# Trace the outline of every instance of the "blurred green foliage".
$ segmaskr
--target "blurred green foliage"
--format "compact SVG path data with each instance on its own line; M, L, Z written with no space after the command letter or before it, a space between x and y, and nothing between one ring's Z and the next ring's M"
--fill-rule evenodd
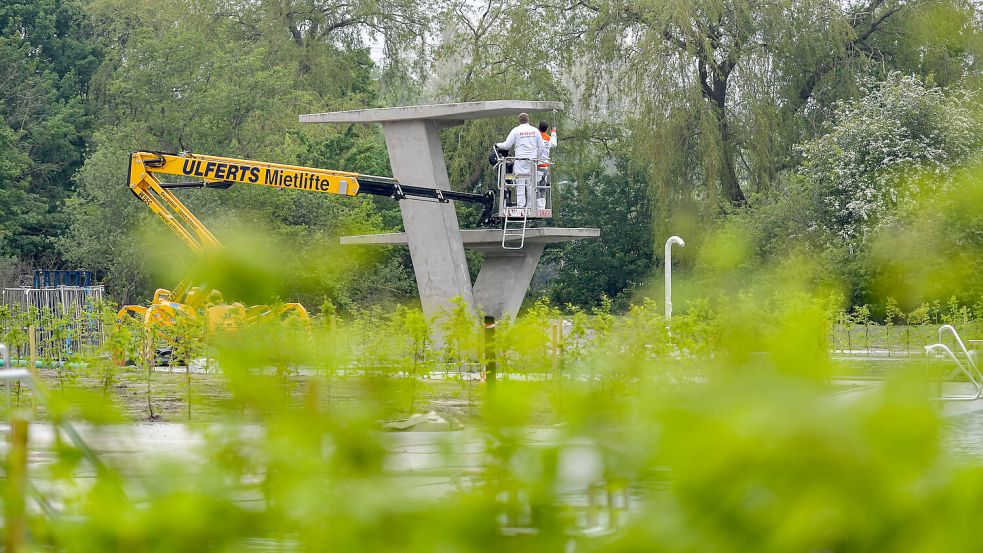
M308 324L290 316L206 331L201 319L186 318L167 330L104 315L105 346L77 356L95 371L90 376L68 364L72 377L48 376L60 388L38 416L98 423L113 421L118 394L84 394L148 369L149 346L170 345L187 381L187 410L176 417L209 422L188 427L190 450L148 453L106 456L107 469L92 472L71 444L58 443L52 465L32 464L31 475L59 515L29 510L30 548L77 551L285 550L422 551L572 550L597 551L974 550L973 532L983 478L978 461L953 452L938 403L934 364L916 354L877 384L853 388L840 384L830 353L849 331L858 345L873 324L869 307L851 308L835 290L811 287L819 261L796 256L748 274L735 259L717 255L743 236L730 232L707 240L706 289L667 320L659 303L645 299L617 315L606 297L589 311L538 301L518 319L498 321L491 343L479 317L460 302L441 318L428 322L418 309L369 307L342 314L327 300ZM910 338L916 351L932 336L930 325L954 322L964 331L983 330L977 308L954 299L905 312L894 306L891 316L922 333ZM386 433L380 424L434 406L464 430L434 433ZM199 269L208 282L225 282L241 272L236 265L216 258ZM5 337L22 343L16 312L0 311ZM277 249L232 244L228 255L277 255ZM276 271L252 274L272 294L283 285ZM492 357L499 368L494 388L480 378ZM187 361L206 357L213 374L195 374ZM147 388L148 417L160 416L153 390ZM114 427L96 425L85 433L96 440Z
M104 456L105 467L94 467L58 432L29 474L54 515L31 497L26 550L65 551L812 551L975 551L983 485L980 459L955 452L939 391L966 383L938 376L942 365L919 354L938 324L955 324L973 338L983 332L981 189L978 156L979 16L973 3L894 1L844 5L833 2L599 2L557 7L502 1L474 14L469 3L378 2L93 1L4 4L0 74L0 255L98 267L117 300L135 301L163 281L191 275L235 301L321 305L309 323L287 316L208 327L202 314L151 328L98 305L103 346L76 349L79 322L61 314L0 308L0 338L22 359L30 356L29 327L44 326L38 353L50 402L36 406L38 423L81 422L95 442L122 420L178 420L191 435L186 450ZM220 255L193 261L125 191L122 159L132 149L190 150L385 174L388 169L379 129L297 129L296 113L414 102L431 94L457 101L512 97L518 91L527 98L588 100L567 116L556 160L563 222L603 227L604 239L565 247L550 256L541 275L551 282L518 319L498 321L493 333L462 300L434 320L402 302L414 294L405 253L369 254L337 248L338 234L395 229L400 221L395 207L377 202L247 189L189 194L188 202L228 245ZM499 119L445 132L454 186L471 190L489 182L484 150L511 124ZM875 384L844 382L836 356L858 350L906 358ZM674 317L666 319L658 301L662 242L670 231L684 236ZM435 434L383 432L384 423L430 409L464 429ZM11 397L16 410L39 400L21 386ZM160 347L170 347L172 368L155 367ZM371 37L383 37L381 61L366 51ZM42 102L17 105L26 89ZM485 369L497 363L494 387Z

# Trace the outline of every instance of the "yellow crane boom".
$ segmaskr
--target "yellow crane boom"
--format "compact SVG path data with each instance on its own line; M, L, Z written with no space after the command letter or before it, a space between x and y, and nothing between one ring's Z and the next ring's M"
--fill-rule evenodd
M171 190L179 188L228 188L236 184L243 184L351 196L362 194L383 195L398 201L406 198L435 200L441 202L453 200L478 203L484 206L480 224L489 222L494 205L494 193L474 194L403 185L393 178L364 175L357 173L188 153L179 154L150 151L139 151L131 153L128 173L128 185L133 194L143 202L196 253L201 254L220 246L219 241ZM207 300L209 290L195 290L185 280L173 292L159 288L150 307L126 306L120 310L120 316L128 313L143 314L147 321L170 319L178 311L190 314ZM196 180L179 182L163 182L158 174L172 175ZM306 316L306 312L297 304L285 304L290 308ZM250 308L251 313L262 312L262 308Z
M209 247L218 245L218 241L169 189L178 188L228 188L238 183L350 196L361 194L383 195L398 200L406 198L431 199L443 202L453 200L478 203L486 207L479 224L487 222L493 209L494 193L472 194L422 187L402 185L395 179L348 172L189 153L173 154L148 151L139 151L131 154L128 181L131 191L157 215L195 251L200 253ZM192 182L164 183L155 174L166 174L200 179Z

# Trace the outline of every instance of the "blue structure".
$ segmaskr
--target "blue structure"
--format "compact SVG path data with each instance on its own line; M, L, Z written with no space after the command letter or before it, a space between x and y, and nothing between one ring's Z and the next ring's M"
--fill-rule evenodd
M93 273L90 271L85 271L77 270L73 271L61 270L35 270L33 280L33 288L37 289L64 286L91 287L93 282Z
M77 353L87 346L100 344L103 339L102 326L96 312L96 307L103 297L103 286L94 284L94 272L78 270L34 270L33 275L33 287L4 288L0 304L9 306L15 311L33 315L33 321L25 322L26 327L34 326L40 351L63 358L72 353ZM46 328L48 314L56 315L66 323L61 329L64 337L55 340L52 328ZM0 335L9 329L0 328Z

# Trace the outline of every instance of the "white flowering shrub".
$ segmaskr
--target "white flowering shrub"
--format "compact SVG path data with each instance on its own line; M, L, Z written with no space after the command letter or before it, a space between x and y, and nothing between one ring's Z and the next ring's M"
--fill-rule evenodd
M895 207L917 200L917 192L925 192L924 187L936 188L951 185L951 172L957 166L979 156L982 132L972 99L967 92L944 92L940 88L927 85L914 76L891 73L883 82L867 82L862 97L838 104L825 134L800 146L804 160L799 172L816 186L822 200L813 229L827 231L829 239L848 242L851 250L862 245L879 226L890 221Z

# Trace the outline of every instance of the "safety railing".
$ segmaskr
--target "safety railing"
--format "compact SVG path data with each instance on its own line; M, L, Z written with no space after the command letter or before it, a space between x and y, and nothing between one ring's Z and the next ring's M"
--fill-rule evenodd
M926 354L940 351L955 363L956 367L953 371L964 375L975 391L971 394L958 394L950 395L940 394L940 399L947 400L964 400L969 401L978 399L983 396L983 375L976 363L974 355L970 352L956 330L952 325L942 325L938 331L938 343L929 345L925 347ZM944 342L944 335L947 333L951 335L966 359L965 365Z
M6 476L12 485L14 480L18 480L25 494L32 497L46 516L55 517L58 513L40 490L28 479L26 466L28 435L28 426L26 418L18 415L12 404L12 384L19 383L31 392L36 403L46 409L50 409L50 401L43 388L29 369L19 368L12 368L9 348L0 343L0 355L5 363L0 370L0 384L4 386L5 404L9 425L9 457ZM71 443L98 474L106 474L107 468L92 448L88 445L74 426L67 420L54 418L52 422L56 432L61 432ZM117 491L122 495L122 488L117 486Z
M551 218L553 209L552 165L546 160L530 158L499 155L496 163L498 212L500 218L515 218L523 217L531 219Z
M0 370L0 380L4 385L6 389L8 417L11 412L10 398L11 396L10 383L19 382L30 390L37 403L46 408L50 408L50 403L46 394L28 369L16 369L12 368ZM88 462L100 472L104 470L105 466L92 449L84 440L72 424L66 420L59 420L52 422L56 428L65 434L71 442ZM9 362L8 354L4 353L5 362Z

